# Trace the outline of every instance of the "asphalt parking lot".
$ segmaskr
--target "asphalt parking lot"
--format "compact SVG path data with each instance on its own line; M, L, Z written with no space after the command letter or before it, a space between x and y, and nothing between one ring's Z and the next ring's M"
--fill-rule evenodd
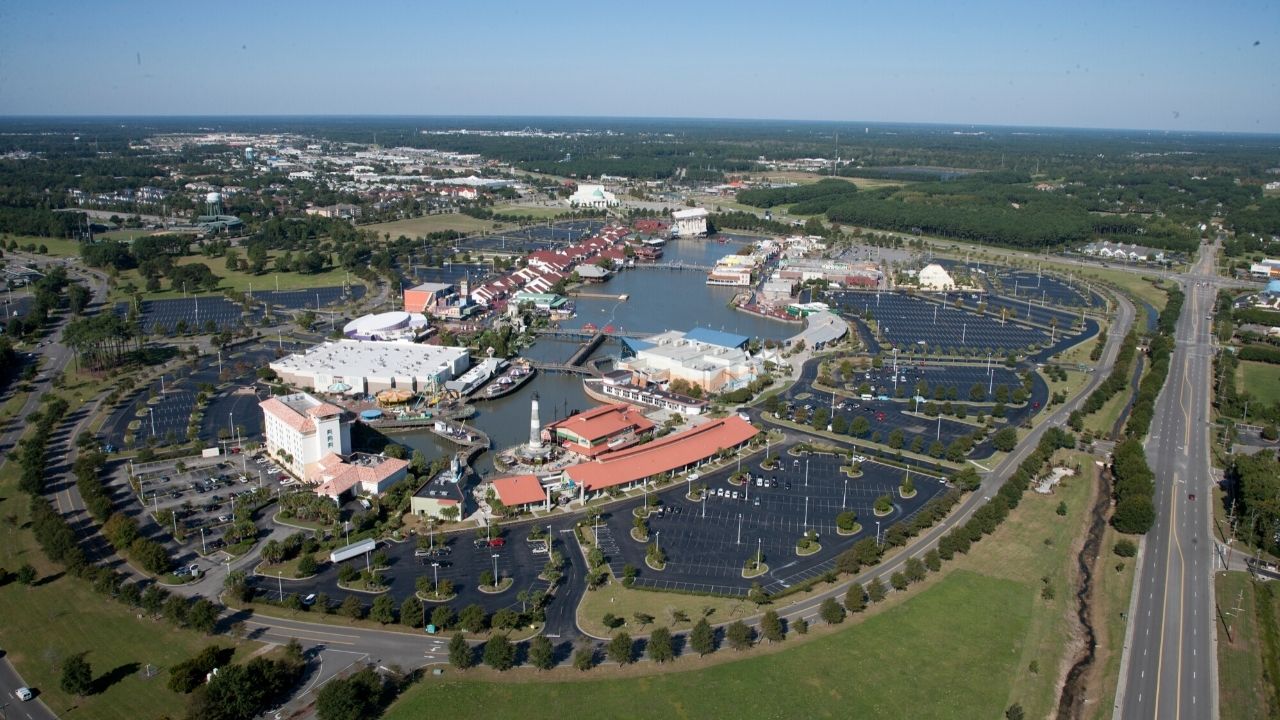
M615 554L605 550L615 575L621 576L628 563L640 570L634 584L672 590L742 595L757 581L772 593L831 570L836 556L862 537L875 537L877 519L883 532L892 524L908 518L945 487L940 480L913 471L916 496L905 501L896 493L905 471L870 461L863 465L863 476L851 480L838 470L844 461L834 456L816 454L802 459L783 452L780 468L766 471L757 461L744 466L754 476L750 488L734 486L722 479L710 483L711 492L729 491L728 498L717 494L702 502L687 501L682 492L663 494L664 514L649 516L650 537L667 553L668 563L663 571L654 571L645 564L646 545L631 538L632 512L612 512L607 521L609 541L618 548ZM835 518L844 508L856 511L863 528L857 535L845 537L836 534ZM743 579L742 568L760 547L771 572L757 579ZM822 550L812 556L798 557L794 546L807 529L818 532ZM876 497L889 493L894 499L894 510L885 518L875 518L872 507ZM768 487L757 486L756 477L765 477Z
M282 487L279 480L280 469L269 463L259 463L253 458L235 454L212 459L188 458L183 461L190 466L179 472L174 461L151 463L135 472L141 483L139 500L141 509L152 513L165 510L174 511L178 525L187 530L186 544L198 550L202 549L199 529L204 528L204 542L209 551L220 547L221 534L233 515L236 498L251 493L261 487L277 493Z
M1087 298L1085 289L1051 275L1040 274L1027 270L999 269L988 275L988 278L997 278L1002 288L1000 293L1018 298L1032 297L1038 299L1043 298L1051 304L1066 307L1101 307L1104 303L1100 296L1090 291Z
M366 288L358 283L345 288L338 286L330 286L295 290L258 292L254 294L254 299L286 310L317 309L317 296L321 307L336 305L362 298Z
M438 283L456 284L469 277L473 285L478 285L491 274L491 265L479 263L446 263L439 267L412 266L410 273L417 283L433 282Z
M577 242L604 228L605 222L597 220L574 220L547 225L532 226L520 229L465 239L457 244L460 249L493 251L523 254L537 250L552 249Z
M255 308L245 313L240 305L220 295L210 295L197 297L142 301L140 309L140 324L149 332L155 334L175 333L178 322L185 322L191 330L204 329L211 320L220 330L239 328L251 319L255 320L263 314L260 308ZM120 315L128 316L129 302L116 303L115 312Z
M864 313L870 312L878 325L879 335L888 345L900 348L918 347L936 350L1005 353L1011 351L1023 351L1049 341L1049 333L1010 321L1003 324L999 319L904 294L842 291L831 294L833 304L861 324L865 324Z

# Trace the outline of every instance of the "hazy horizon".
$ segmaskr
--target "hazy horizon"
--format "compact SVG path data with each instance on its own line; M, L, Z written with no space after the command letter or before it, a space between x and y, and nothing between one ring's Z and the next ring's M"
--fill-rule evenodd
M748 0L718 7L657 1L643 13L601 12L599 4L574 0L536 7L500 2L487 3L482 14L463 4L352 6L327 1L298 6L261 6L239 1L188 6L138 0L100 6L55 0L0 8L0 117L542 117L793 121L1280 134L1280 4L1245 2L1219 6L1190 2L1087 3L1058 8L988 0L959 5L941 2L862 7L836 2L813 2L784 7Z

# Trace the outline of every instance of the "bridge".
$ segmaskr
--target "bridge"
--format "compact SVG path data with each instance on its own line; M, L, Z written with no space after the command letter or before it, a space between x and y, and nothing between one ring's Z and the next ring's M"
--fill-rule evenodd
M552 328L540 328L533 330L535 335L566 339L571 339L587 341L597 336L623 338L641 338L655 333L641 333L617 331L607 327L601 330Z
M590 369L581 365L575 365L567 363L551 363L547 362L531 361L530 366L537 369L542 372L558 372L588 376L594 374Z
M692 271L709 272L714 268L711 266L692 263L679 262L669 263L645 263L637 263L633 268L640 269L646 268L674 270L681 271Z

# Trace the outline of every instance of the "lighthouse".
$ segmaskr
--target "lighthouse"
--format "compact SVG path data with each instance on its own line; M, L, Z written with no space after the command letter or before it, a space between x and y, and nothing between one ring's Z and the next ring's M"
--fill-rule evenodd
M532 394L531 405L530 430L528 445L528 449L533 452L540 452L543 448L540 432L541 426L539 416L539 397L536 392Z

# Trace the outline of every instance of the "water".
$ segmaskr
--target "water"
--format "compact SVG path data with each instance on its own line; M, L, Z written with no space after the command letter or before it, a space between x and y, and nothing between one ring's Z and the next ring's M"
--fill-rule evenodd
M731 300L744 288L705 285L706 276L703 272L656 269L639 267L625 272L602 285L588 286L585 291L613 295L629 295L627 300L582 297L574 298L578 316L561 324L564 328L580 328L589 322L601 327L612 324L618 332L635 333L657 333L669 330L686 330L699 326L765 339L783 339L798 333L798 326L749 314L730 307Z
M493 444L489 451L478 456L474 462L477 472L493 474L493 456L498 452L528 441L531 399L534 392L539 393L540 419L542 425L564 417L575 410L582 411L596 405L583 393L581 376L564 374L541 373L518 391L498 400L475 403L477 414L465 422L479 428L488 434ZM424 429L394 434L394 440L411 448L421 450L430 458L453 453L457 446Z

